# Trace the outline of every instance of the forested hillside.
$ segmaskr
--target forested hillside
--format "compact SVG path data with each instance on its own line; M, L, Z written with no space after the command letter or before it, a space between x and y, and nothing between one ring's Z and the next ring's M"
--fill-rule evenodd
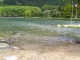
M65 5L63 4L68 3L72 0L68 0L65 2L62 0L3 0L3 3L7 5L24 5L35 6L39 6L40 7L46 4L53 5Z
M80 2L79 4L80 0L5 0L0 0L0 16L4 17L2 16L7 17L24 17L22 16L26 17L24 16L31 17L29 16L34 17L59 17L60 18L61 17L70 18L72 13L71 10L72 12L72 1L73 1L74 6L73 7L73 17L78 17L80 14L80 5L79 7ZM75 4L77 4L76 8L75 5ZM28 12L28 16L26 15Z

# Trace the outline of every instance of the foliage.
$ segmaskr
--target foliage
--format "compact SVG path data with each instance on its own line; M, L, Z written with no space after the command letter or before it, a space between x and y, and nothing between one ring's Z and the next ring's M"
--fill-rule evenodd
M26 10L24 13L24 17L29 17L27 18L31 17L31 11L30 10Z
M72 3L72 1L77 4L80 5L80 0L63 0L64 4L68 4Z
M40 17L42 15L42 11L39 7L35 7L35 8L30 9L32 13L32 16L35 17Z
M56 9L51 9L53 10L44 10L42 13L44 17L61 17L61 12Z
M52 9L50 13L51 17L61 17L61 12L56 9Z
M59 8L59 6L55 6L46 4L41 8L43 12L45 10L57 9Z
M46 0L48 1L44 0L3 0L3 3L7 5L24 5L33 6L37 6L41 7L46 4L50 5L61 6L65 5L66 4L71 4L72 2L72 0ZM74 0L74 2L80 4L80 0Z
M69 4L77 4L77 7L72 7L74 8L73 13L73 18L75 16L76 19L78 15L79 17L80 13L79 14L80 6L80 0L71 0L71 3ZM69 0L64 0L62 1L67 2ZM68 11L68 13L69 13L69 12Z
M10 17L23 17L24 13L26 10L30 10L33 18L33 16L34 16L38 17L36 16L40 16L42 11L41 10L39 7L26 6L3 6L5 7L0 7L0 14L1 16Z
M34 17L38 17L42 16L42 10L43 12L43 16L48 17L50 16L55 17L60 17L62 13L63 18L64 17L70 17L71 15L71 5L69 4L72 4L72 1L76 3L75 4L77 3L78 4L78 8L74 8L74 15L75 15L79 14L80 16L79 9L80 11L79 7L80 8L79 6L80 2L80 0L46 0L48 1L44 0L4 0L0 2L0 5L2 6L3 4L8 6L5 6L6 7L0 7L0 16L12 16L10 17L14 16L12 17L18 17L16 16L21 17L23 16L25 11L28 10L32 11L31 12L31 16ZM31 7L33 6L39 6L37 7ZM53 10L58 9L55 11ZM9 7L8 5L10 5L10 6ZM11 5L13 5L12 7Z
M4 0L3 2L4 4L13 5L17 5L17 0Z
M70 4L66 4L63 8L62 12L62 16L67 18L71 17L72 13L72 5ZM73 17L77 18L78 15L79 13L80 15L79 10L80 12L80 8L73 6Z
M59 10L58 12L59 6L56 6L45 4L42 8L43 13L42 13L44 17L60 17L61 16L61 12Z
M44 17L49 17L50 15L50 10L44 10L42 14L43 14Z
M3 0L4 4L11 5L26 5L33 6L37 6L41 7L46 4L53 5L62 5L63 1L61 0L46 0L48 1L44 0Z
M79 5L80 5L80 0L73 0L73 2L74 2Z
M66 4L68 5L65 5L62 12L62 16L68 18L66 17L71 17L72 7L72 5L70 4Z

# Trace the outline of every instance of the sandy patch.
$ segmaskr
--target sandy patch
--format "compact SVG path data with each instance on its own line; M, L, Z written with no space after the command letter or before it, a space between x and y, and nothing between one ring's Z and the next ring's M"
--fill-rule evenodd
M60 43L50 44L52 45L48 44L50 45L46 44L25 44L27 45L18 46L18 48L16 51L14 48L1 52L0 53L0 58L1 56L0 60L5 60L5 57L8 57L10 60L10 58L14 58L16 56L17 59L15 60L80 60L80 47L79 49L80 45L78 44L76 44L72 43L74 44L67 42L58 42Z

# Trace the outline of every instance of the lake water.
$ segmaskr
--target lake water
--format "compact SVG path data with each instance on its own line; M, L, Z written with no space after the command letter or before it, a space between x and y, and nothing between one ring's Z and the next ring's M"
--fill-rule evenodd
M1 32L0 37L4 37L2 36L6 37L9 36L18 32L24 32L22 33L32 34L38 36L60 36L64 38L65 39L73 39L78 37L79 39L80 35L80 28L68 28L58 27L55 25L60 24L70 24L71 22L71 21L56 20L47 20L35 19L31 19L17 18L0 18L0 34ZM74 23L77 21L74 21L71 23L76 24L80 24L78 23Z

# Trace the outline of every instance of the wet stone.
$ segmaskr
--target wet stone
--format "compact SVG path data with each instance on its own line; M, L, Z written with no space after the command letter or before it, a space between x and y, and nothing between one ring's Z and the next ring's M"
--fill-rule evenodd
M9 48L9 44L5 43L0 43L0 49Z
M74 43L79 44L80 44L80 41L77 41Z

